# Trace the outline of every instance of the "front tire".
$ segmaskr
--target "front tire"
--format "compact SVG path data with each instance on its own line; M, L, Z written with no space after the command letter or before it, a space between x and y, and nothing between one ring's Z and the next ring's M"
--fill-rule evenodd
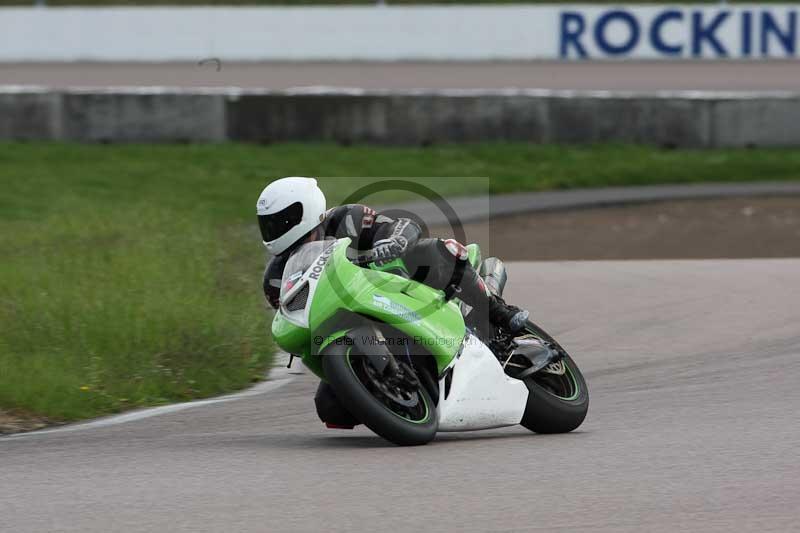
M399 409L392 409L390 400L382 397L380 391L367 388L370 383L367 375L369 362L351 346L343 346L336 343L327 348L322 355L322 365L326 378L344 407L354 416L381 437L397 445L405 446L426 444L435 437L438 427L438 416L435 405L426 389L421 384L414 390L418 403L407 410Z

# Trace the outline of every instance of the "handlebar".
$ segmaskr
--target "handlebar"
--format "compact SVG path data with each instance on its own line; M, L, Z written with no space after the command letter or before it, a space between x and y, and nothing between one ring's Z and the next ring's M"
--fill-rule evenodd
M369 264L374 263L377 259L373 253L370 253L373 251L369 251L363 255L359 255L351 259L350 258L351 263L357 266L367 268ZM410 275L403 269L397 269L390 272L396 275L406 279L410 279Z
M374 255L369 251L365 254L359 255L351 259L352 263L358 266L365 266L375 261L376 259Z
M377 261L378 259L375 255L371 249L364 254L356 256L355 258L351 259L352 263L358 266L364 266L368 265ZM385 262L390 260L384 259Z

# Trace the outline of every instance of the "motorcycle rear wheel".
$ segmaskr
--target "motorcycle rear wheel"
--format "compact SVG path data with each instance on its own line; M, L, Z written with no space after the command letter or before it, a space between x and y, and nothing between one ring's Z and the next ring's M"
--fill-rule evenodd
M528 323L527 332L553 345L563 353L563 358L551 369L562 373L551 373L547 368L525 378L524 381L529 390L529 397L521 424L532 431L545 434L564 433L572 431L580 426L588 413L589 400L588 387L580 370L574 361L552 337L539 327L532 323Z

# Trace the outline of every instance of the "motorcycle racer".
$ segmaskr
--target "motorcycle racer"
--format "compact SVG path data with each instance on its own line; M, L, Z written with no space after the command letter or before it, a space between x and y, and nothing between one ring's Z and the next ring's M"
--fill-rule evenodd
M390 218L364 205L352 204L327 209L325 196L313 178L287 177L272 182L262 191L257 203L258 222L264 244L272 256L264 272L263 287L265 296L270 305L277 309L284 267L291 253L302 244L327 238L352 238L351 248L367 253L379 267L401 257L414 280L440 290L453 287L461 301L473 308L473 312L485 313L492 324L512 333L518 332L524 325L528 317L528 312L507 304L498 296L489 291L477 271L469 264L467 250L462 244L452 239L425 238L419 224L408 218Z

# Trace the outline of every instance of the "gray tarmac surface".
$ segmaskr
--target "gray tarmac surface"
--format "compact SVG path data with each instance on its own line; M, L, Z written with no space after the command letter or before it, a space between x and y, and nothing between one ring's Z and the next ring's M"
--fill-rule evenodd
M316 418L311 400L316 381L306 374L266 394L107 427L0 439L0 528L4 531L374 531L450 530L469 531L791 531L800 524L800 456L795 448L800 436L797 414L800 398L800 260L569 262L515 263L510 266L509 300L531 308L537 321L560 339L585 371L591 392L590 414L578 432L544 437L520 428L442 435L429 445L417 448L394 448L362 428L352 431L326 430Z
M193 87L206 86L210 87L231 86L278 89L309 86L357 87L367 89L418 89L475 88L479 89L516 88L625 90L800 90L800 69L794 61L751 62L719 61L687 62L473 62L313 63L270 62L266 63L245 63L223 62L219 72L214 61L201 63L46 63L0 64L0 84L34 84L62 88L72 86L147 86L160 85Z

